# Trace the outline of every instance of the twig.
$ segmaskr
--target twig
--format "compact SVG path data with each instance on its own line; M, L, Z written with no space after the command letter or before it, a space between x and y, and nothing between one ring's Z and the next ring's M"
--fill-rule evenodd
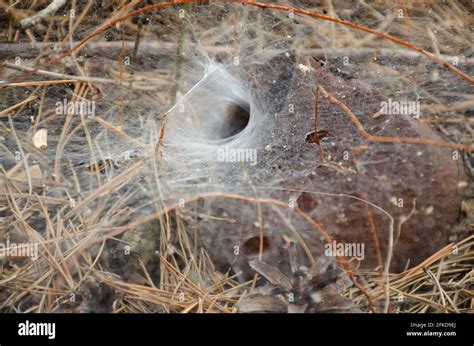
M407 49L384 48L372 47L362 47L358 48L350 47L328 47L326 48L300 48L299 52L317 57L346 56L356 56L375 55L378 57L383 57L414 60L422 58L422 55L415 51ZM49 42L36 42L32 43L0 43L0 59L8 59L16 56L20 56L24 59L35 57L41 52L49 49L59 53L63 53L67 50L61 51L57 43ZM169 53L177 51L177 43L170 42L150 41L144 41L142 40L137 48L134 41L123 41L124 48L128 51L132 51L135 57ZM115 59L122 48L122 41L98 41L96 42L91 42L81 49L82 53L89 56L103 56ZM233 55L235 48L227 46L204 46L205 50L212 55L220 55L224 54ZM438 56L445 61L452 61L457 58L459 65L470 65L474 64L474 58L467 58L463 56L456 56L441 54ZM270 55L278 54L281 50L268 48L266 52ZM73 46L80 44L81 42L72 42Z
M36 25L37 23L46 17L52 15L60 9L66 2L66 0L53 0L48 6L33 16L22 20L20 23L23 28L25 28Z
M35 95L33 95L31 96L17 104L6 109L2 111L0 111L0 118L9 115L7 114L35 100L38 97Z
M78 81L101 83L114 84L119 84L119 82L111 79L98 78L92 77L84 77L58 73L49 71L32 68L27 67L18 65L12 63L4 62L3 65L8 68L19 71L25 71L54 78L63 79L72 79Z
M79 81L76 79L64 79L62 80L42 81L21 82L17 83L6 83L4 84L0 83L0 85L8 86L11 87L22 87L35 86L52 85L61 84L74 83Z

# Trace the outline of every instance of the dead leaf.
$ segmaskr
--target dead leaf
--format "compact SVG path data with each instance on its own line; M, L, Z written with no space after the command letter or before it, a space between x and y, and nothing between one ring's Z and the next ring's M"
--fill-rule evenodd
M293 285L289 279L279 270L273 266L269 265L262 261L257 259L255 259L251 261L250 260L249 264L251 268L261 275L266 279L272 284L280 287L286 290L291 290Z
M239 307L239 312L287 312L288 309L286 304L276 297L271 296L259 295L258 295L245 298L235 306Z
M36 132L33 136L33 144L34 144L36 148L43 150L47 148L48 144L47 143L47 129L44 129L44 128L37 131Z

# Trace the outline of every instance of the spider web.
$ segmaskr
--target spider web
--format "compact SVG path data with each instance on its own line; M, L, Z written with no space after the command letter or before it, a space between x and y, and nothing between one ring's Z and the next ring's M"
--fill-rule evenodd
M466 117L473 98L469 84L433 62L385 40L341 26L289 13L233 4L216 3L172 7L131 19L134 25L141 21L142 31L138 46L127 28L114 27L99 35L76 54L87 76L108 78L108 83L91 83L84 99L82 90L62 87L48 87L42 105L43 117L31 126L29 114L37 114L38 103L16 115L13 122L19 141L8 135L8 125L2 126L2 164L7 172L17 163L18 141L28 154L27 165L40 167L42 178L49 182L45 187L31 182L29 188L43 196L71 201L65 215L72 227L105 232L125 226L133 229L172 208L192 227L196 228L219 269L252 274L247 261L260 257L290 272L286 250L290 241L298 244L299 262L308 263L325 254L326 233L339 244L364 244L365 250L361 265L372 269L390 259L394 271L415 264L447 243L458 214L466 182L461 155L456 149L423 144L383 143L366 140L341 106L322 94L322 89L351 109L369 134L385 137L407 137L459 141L431 130L425 123L433 118ZM398 8L384 9L340 3L330 13L387 32L429 49L434 39L445 58L472 74L472 52L462 34L451 42L443 33L437 35L436 24L423 15L398 18ZM93 115L84 110L57 117L58 105L76 98L94 106ZM380 111L384 104L400 105L404 102L421 107L413 115L399 110L386 115ZM30 141L38 128L48 128L48 149L38 150ZM107 43L109 37L126 36L124 48ZM68 72L78 67L67 61L56 69ZM34 220L34 228L44 228L45 220L40 214ZM53 215L64 212L62 204L49 208ZM91 31L77 32L78 40ZM425 27L427 33L415 33ZM302 210L308 218L294 211Z

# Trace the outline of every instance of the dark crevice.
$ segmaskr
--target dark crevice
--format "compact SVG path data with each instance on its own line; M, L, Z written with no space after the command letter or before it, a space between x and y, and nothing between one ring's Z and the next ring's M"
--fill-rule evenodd
M250 106L237 104L232 104L229 108L225 115L225 120L221 128L219 136L222 139L228 138L233 136L243 131L247 126L249 122L250 118Z

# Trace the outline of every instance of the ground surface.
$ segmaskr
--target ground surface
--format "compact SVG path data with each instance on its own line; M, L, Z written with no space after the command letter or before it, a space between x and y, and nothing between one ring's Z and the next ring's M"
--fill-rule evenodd
M0 309L5 312L185 312L294 311L309 309L282 292L304 290L309 287L287 288L288 282L272 269L253 262L255 278L241 283L233 272L219 272L201 242L196 216L179 208L180 201L166 195L167 191L147 185L160 173L139 166L140 159L151 157L150 150L165 137L159 122L150 126L148 114L157 114L175 104L196 80L194 73L203 62L191 54L206 51L214 61L231 62L237 50L247 59L266 41L276 51L296 50L325 62L337 77L362 81L386 94L422 101L422 120L448 141L474 146L474 97L469 82L413 51L382 38L322 20L295 15L295 25L287 13L236 5L207 7L203 5L178 6L148 11L111 25L76 53L58 58L100 27L151 2L139 1L73 1L39 19L37 24L20 24L47 6L50 1L18 2L1 0L0 5L0 58L4 64L0 67L0 199L0 237L11 242L39 245L40 257L35 261L20 255L0 258ZM313 306L313 310L384 311L388 298L391 312L472 312L474 237L473 153L462 149L459 156L466 166L467 185L461 213L450 244L428 257L420 265L398 274L390 274L388 287L381 271L354 270L349 274L318 278L304 284L317 286L320 293L340 289L341 297L327 296L325 306ZM299 7L389 33L439 56L470 76L474 74L472 1L456 1L446 4L434 1L369 2L327 1L278 1L282 5ZM83 117L57 116L57 104L82 99L93 101L99 120L87 118L87 108ZM148 218L150 209L164 213L126 232L120 227ZM34 135L41 127L48 129L47 150ZM194 190L177 180L173 191ZM154 198L144 200L142 190L152 191ZM41 71L27 73L30 67L38 67ZM197 176L194 186L201 184Z

